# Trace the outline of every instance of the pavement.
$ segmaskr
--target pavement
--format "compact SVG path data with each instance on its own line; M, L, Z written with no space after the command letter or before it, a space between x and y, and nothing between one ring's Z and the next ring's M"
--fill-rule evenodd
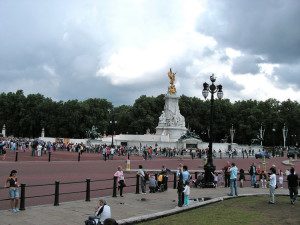
M190 202L190 206L186 207L177 207L177 190L170 188L164 192L141 194L127 193L123 194L125 197L113 197L109 196L103 197L111 208L112 212L112 217L118 220L118 224L134 224L137 222L159 217L175 213L219 201L233 197L227 196L229 188L220 187L209 189L191 188ZM82 225L89 215L93 214L98 198L94 198L89 202L82 200L78 201L64 202L57 206L50 205L30 206L26 207L26 209L17 213L14 213L9 210L0 210L0 225L15 225L19 224L26 225ZM266 203L269 199L269 189L245 187L245 188L238 188L239 196L256 195L266 195ZM284 188L282 189L277 189L276 194L288 195L288 189Z

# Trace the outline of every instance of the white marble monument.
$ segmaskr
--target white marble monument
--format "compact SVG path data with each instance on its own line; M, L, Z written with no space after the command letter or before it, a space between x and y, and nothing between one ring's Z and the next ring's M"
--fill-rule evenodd
M178 102L179 98L176 94L171 95L169 92L165 97L165 103L164 110L159 118L159 122L157 127L156 128L156 134L159 135L169 135L171 140L172 139L178 139L187 132L187 128L185 126L185 119L180 113Z
M179 97L176 94L176 88L174 83L175 81L175 73L172 72L171 67L169 73L168 71L168 76L170 80L170 85L168 89L168 93L165 96L165 101L164 110L159 118L159 123L157 127L156 128L156 134L159 135L169 135L170 139L177 140L183 135L187 132L187 128L185 126L185 119L180 113L178 101L179 101Z

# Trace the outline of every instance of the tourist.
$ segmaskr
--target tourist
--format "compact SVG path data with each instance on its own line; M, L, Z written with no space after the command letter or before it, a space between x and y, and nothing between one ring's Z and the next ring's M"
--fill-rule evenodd
M218 185L218 173L217 172L213 173L211 171L212 176L213 174L214 180L214 186L217 187Z
M279 180L278 184L279 182L279 187L282 188L283 188L283 181L284 177L283 179L283 174L282 170L279 170L279 177L278 182Z
M275 174L277 174L277 172L276 165L274 164L270 167L273 168L275 170Z
M193 180L194 185L197 189L197 185L198 186L202 187L204 185L202 185L204 181L204 174L200 172L198 175L196 180Z
M182 178L183 176L183 183L191 181L190 180L191 176L188 170L188 168L185 164L183 167Z
M290 198L291 204L295 204L298 194L298 176L299 175L295 174L295 171L293 167L290 169L290 173L287 178L289 191Z
M149 179L149 185L150 193L155 193L157 189L158 185L154 175L151 175Z
M176 172L177 176L178 178L179 176L179 174L183 172L183 165L184 164L180 163L178 169L177 170L177 174Z
M105 162L107 158L106 151L106 147L102 147L101 150L102 154L102 158Z
M240 188L243 188L244 186L245 177L245 173L243 169L240 169L239 173L240 172L239 176Z
M248 171L251 177L251 186L254 187L256 183L256 173L257 173L255 164L253 162L249 169L249 171Z
M238 169L235 164L236 163L232 163L230 169L229 168L230 174L230 192L229 196L234 196L234 195L238 196L237 189L237 177Z
M113 145L112 145L110 149L110 158L112 161L115 153L115 149Z
M40 144L38 144L37 149L37 155L39 158L42 154L42 145Z
M7 154L6 150L6 146L2 146L2 160L5 160L6 158L6 154Z
M230 170L229 172L230 168L230 164L228 160L227 163L223 169L224 173L225 187L229 187L230 185Z
M271 173L269 177L269 183L270 197L269 204L275 204L275 196L276 180L276 169L275 171L274 167L271 167L270 169Z
M189 202L190 190L189 182L187 181L184 183L184 185L185 183L183 192L184 196L184 206L189 206Z
M20 195L18 187L19 187L17 176L17 172L16 170L12 170L10 173L9 177L6 180L5 184L5 188L9 188L9 194L11 209L13 213L19 212L18 204Z
M146 186L145 171L144 173L142 165L139 165L139 169L138 169L137 173L140 177L141 186L142 194L146 194Z
M2 160L5 160L6 156L5 141L2 141L0 138L0 154L2 154Z
M261 184L261 188L266 188L267 176L264 170L263 169L259 175L259 177Z
M100 221L100 225L103 225L105 220L108 218L111 218L111 212L110 205L109 207L104 199L99 199L98 204L95 209L95 215L93 216L89 216L88 220L85 221L85 223L86 225L90 225L99 224Z
M120 197L123 197L123 188L126 187L124 176L123 171L121 166L118 166L117 170L114 175L114 177L117 177L118 189L120 192Z

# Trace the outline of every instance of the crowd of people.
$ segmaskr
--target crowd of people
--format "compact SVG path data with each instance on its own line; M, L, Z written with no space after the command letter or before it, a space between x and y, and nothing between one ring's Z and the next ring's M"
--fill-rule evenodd
M274 164L268 171L253 162L248 169L240 168L233 162L227 161L226 165L219 171L212 172L210 175L213 181L213 186L217 188L222 187L229 188L228 196L238 196L238 188L242 188L245 186L246 176L249 176L250 184L252 188L269 188L269 204L276 204L275 193L277 188L283 188L285 179L287 181L291 204L295 204L297 199L299 178L293 167L286 171L278 170ZM0 150L4 159L7 150L14 151L31 151L31 156L39 156L50 151L64 150L77 152L81 154L89 148L83 144L65 144L61 142L42 142L37 140L21 139L6 139L2 138L0 141ZM204 187L207 180L204 173L200 172L194 181L186 165L179 164L176 174L177 179L178 201L178 205L183 206L189 206L190 195L193 190L191 187ZM141 194L161 192L167 189L168 176L172 171L163 165L160 171L149 172L143 168L143 165L139 165L137 173L141 190ZM115 220L111 219L111 210L104 199L100 199L96 208L95 214L86 221L86 225L95 224L117 224ZM15 213L19 212L18 204L20 195L19 190L19 183L16 170L12 170L6 180L5 185L9 190L8 192L10 200L11 211ZM114 146L100 145L97 150L105 160L113 159L114 155L125 155L139 150L135 147L130 148L119 146ZM155 148L143 146L143 156L144 160L150 159L154 156L161 155L168 157L173 157L177 155L181 155L188 151L184 149L180 150L168 148ZM126 186L125 176L122 167L118 166L117 171L113 174L116 179L120 198L124 196L124 189ZM195 151L188 152L192 158L198 155L206 154L205 150Z
M275 190L278 188L283 188L284 175L286 176L291 204L295 204L298 196L298 186L299 178L293 167L283 173L283 171L277 169L275 165L270 168L268 173L255 165L253 162L249 167L248 172L250 177L251 187L258 188L260 183L262 188L269 188L269 204L275 204ZM221 187L230 188L229 196L238 196L238 180L240 183L239 188L244 188L245 172L242 168L240 171L234 162L230 163L228 161L220 173L212 173L214 187ZM142 194L159 192L167 190L168 175L172 171L163 165L160 171L150 172L145 170L142 165L139 165L137 172L140 178L140 186ZM191 186L192 184L195 188L205 181L205 174L199 173L197 179L193 180L187 166L180 163L176 173L177 179L178 201L178 206L189 206L190 195L192 191ZM111 218L111 209L104 199L100 199L95 210L95 214L89 217L85 222L86 225L99 224L118 224L115 220ZM19 183L16 170L12 170L7 178L5 182L5 187L9 189L9 194L11 210L15 213L19 212L18 204L20 195L19 190ZM116 178L120 197L123 197L123 188L126 187L125 176L122 167L118 166L117 171L113 174ZM149 189L147 191L147 184Z
M81 154L85 152L92 153L97 153L101 155L103 160L109 160L114 158L114 156L140 155L145 160L151 160L157 157L165 157L172 158L174 157L181 158L189 156L191 159L200 158L207 159L208 148L200 149L193 149L161 147L156 144L153 146L144 145L136 146L129 146L100 144L92 145L89 143L80 143L64 142L64 140L59 138L52 142L48 141L47 142L39 139L20 138L8 137L0 137L0 155L2 155L2 160L6 160L6 154L8 150L15 151L17 150L22 152L30 152L31 156L37 156L39 157L49 152L62 151L75 152ZM262 149L258 149L256 152L253 148L246 149L242 148L231 148L226 151L213 149L213 157L216 158L254 157L255 153L260 153L266 150ZM275 148L272 152L272 156L282 156L283 150L282 148Z

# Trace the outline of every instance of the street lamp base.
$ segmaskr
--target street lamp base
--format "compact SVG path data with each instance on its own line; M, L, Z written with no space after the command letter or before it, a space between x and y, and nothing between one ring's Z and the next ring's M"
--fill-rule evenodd
M207 163L204 167L205 174L204 175L204 182L203 187L206 188L215 188L214 179L214 178L213 174L215 170L215 166L213 164L209 164Z

